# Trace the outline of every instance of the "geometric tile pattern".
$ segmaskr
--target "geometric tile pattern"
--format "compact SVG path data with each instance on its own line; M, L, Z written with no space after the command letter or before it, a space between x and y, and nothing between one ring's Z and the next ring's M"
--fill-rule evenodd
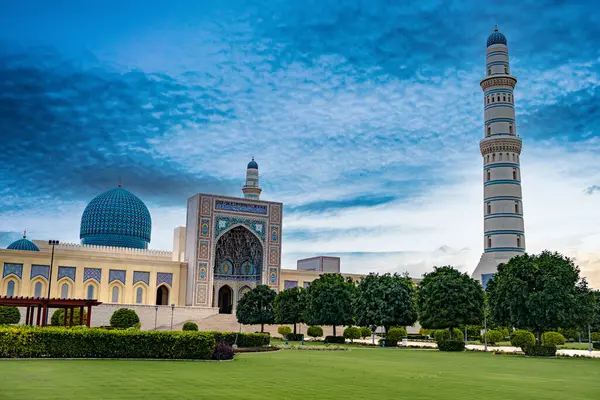
M69 278L73 281L75 281L76 273L76 267L59 266L58 273L58 280L59 280L65 277Z
M83 281L85 282L91 279L95 280L98 283L102 282L101 281L101 274L102 270L99 268L84 268L84 276Z
M240 224L250 228L264 243L265 239L265 223L263 220L259 220L247 218L242 218L226 216L218 216L215 223L214 236L215 238L228 229L232 225Z
M41 276L48 280L49 276L50 266L46 265L37 265L33 264L31 270L30 279L33 279L38 276Z
M277 276L277 268L270 268L269 271L269 285L272 286L277 286L278 277Z
M220 200L216 200L215 209L219 210L249 213L267 215L267 207L262 205L253 205L234 202Z
M143 282L147 285L149 286L150 278L150 272L140 271L134 271L133 279L133 283L134 285L139 282Z
M113 282L114 281L119 281L124 284L125 284L126 275L126 271L124 270L116 270L110 269L109 272L109 283Z
M3 278L11 274L13 274L17 276L21 279L22 279L22 274L23 264L4 263L3 274Z
M164 273L158 272L157 275L157 283L156 285L158 286L163 283L165 283L172 287L172 273Z

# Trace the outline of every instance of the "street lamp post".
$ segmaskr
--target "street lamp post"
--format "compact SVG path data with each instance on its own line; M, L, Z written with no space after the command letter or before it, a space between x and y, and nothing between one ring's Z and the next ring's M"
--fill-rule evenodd
M172 313L171 318L171 328L170 328L172 332L173 326L173 321L174 309L175 305L173 304L171 304Z
M49 301L51 294L52 273L53 271L53 262L55 246L59 244L59 240L49 240L48 243L52 248L51 251L51 258L49 274L48 281L48 290L47 297ZM48 323L48 319L49 315L48 310L46 307L45 318L45 324L47 327Z
M156 330L157 326L157 316L158 308L159 308L157 304L155 307L155 321L154 330Z
M487 344L487 316L484 315L484 351L486 352L488 351Z
M588 325L588 349L591 353L592 352L592 348L591 333L591 325Z

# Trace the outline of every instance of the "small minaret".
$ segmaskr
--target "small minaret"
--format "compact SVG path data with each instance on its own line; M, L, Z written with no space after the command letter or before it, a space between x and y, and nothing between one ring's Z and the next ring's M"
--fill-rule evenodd
M255 161L253 157L251 162L248 163L246 175L246 181L244 186L242 190L244 194L244 198L249 199L256 200L260 200L260 195L262 190L259 186L259 176L258 165Z
M506 37L499 32L497 26L487 40L486 63L486 77L479 82L484 94L484 137L480 142L480 149L483 160L483 173L484 197L483 201L484 221L484 250L479 263L472 275L474 279L480 280L485 287L489 279L497 270L498 264L507 262L514 256L523 254L525 250L525 243L520 162L520 155L522 147L522 140L517 134L515 119L515 106L514 89L518 80L511 75Z

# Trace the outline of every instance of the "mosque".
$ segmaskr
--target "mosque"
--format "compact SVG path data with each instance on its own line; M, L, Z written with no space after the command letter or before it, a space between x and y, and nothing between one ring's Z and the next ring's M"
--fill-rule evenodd
M136 309L141 319L143 328L166 326L170 317L170 324L206 318L220 314L234 314L237 302L245 292L259 284L267 285L276 290L297 286L306 287L323 272L340 272L339 258L320 257L298 261L297 270L281 269L283 203L260 201L259 171L257 162L253 159L247 166L243 197L238 198L207 194L197 194L188 199L186 226L174 229L173 251L149 250L152 222L150 213L143 201L120 185L95 197L82 212L79 244L27 239L26 235L0 251L1 278L0 295L97 299L104 303L92 320L92 325L106 325L113 310L125 306ZM484 252L472 276L484 284L495 272L498 264L525 252L520 160L522 141L517 132L514 107L516 78L511 75L506 37L496 29L487 40L485 77L480 83L484 93L484 138L479 142L483 161L483 182ZM363 275L344 274L358 281Z

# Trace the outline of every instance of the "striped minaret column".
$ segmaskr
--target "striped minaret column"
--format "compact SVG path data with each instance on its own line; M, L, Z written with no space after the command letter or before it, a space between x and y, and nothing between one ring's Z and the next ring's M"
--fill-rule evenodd
M486 76L480 83L484 93L484 137L480 142L480 148L483 160L484 204L484 252L478 265L473 274L473 278L480 280L484 286L489 278L497 271L497 265L525 252L525 243L520 164L522 141L518 135L515 121L514 94L517 79L511 75L506 37L496 29L488 38L486 56Z
M246 199L259 200L262 190L259 186L259 176L258 165L255 161L253 157L251 162L247 165L246 180L244 187L243 186L242 190Z

